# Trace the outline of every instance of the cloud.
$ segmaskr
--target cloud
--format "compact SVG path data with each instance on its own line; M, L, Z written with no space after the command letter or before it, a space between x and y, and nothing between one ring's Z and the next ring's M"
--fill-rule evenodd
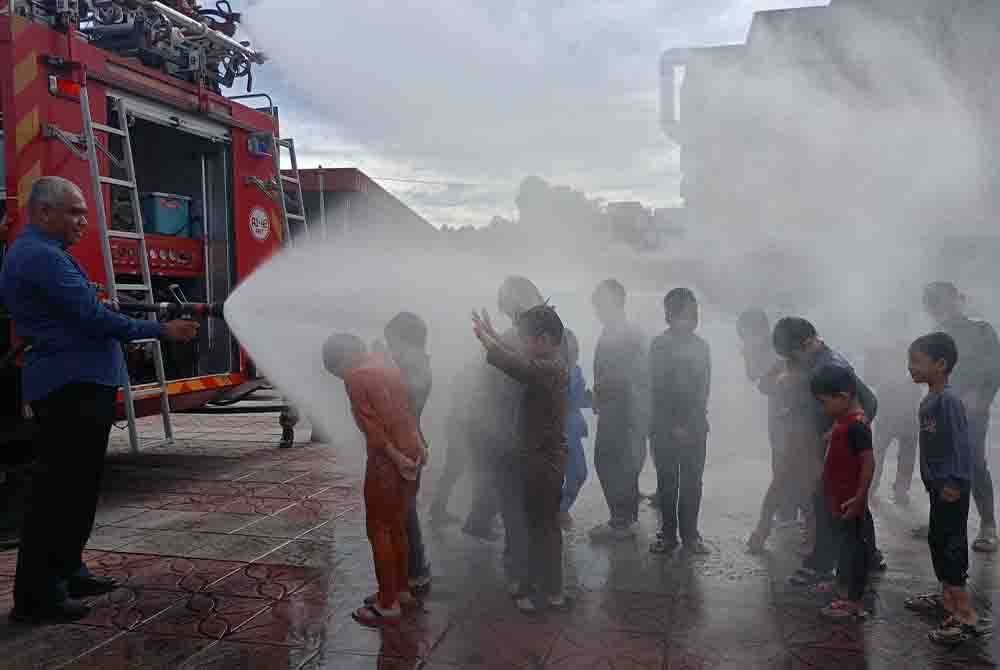
M360 3L331 3L318 0L256 0L247 9L247 29L258 45L274 56L273 65L334 133L366 151L418 173L458 176L470 180L515 180L532 173L594 192L634 193L655 201L671 201L676 197L677 155L658 127L658 58L663 48L742 39L752 10L783 3L736 0L634 0L630 2L599 0L426 0L414 4L376 0Z

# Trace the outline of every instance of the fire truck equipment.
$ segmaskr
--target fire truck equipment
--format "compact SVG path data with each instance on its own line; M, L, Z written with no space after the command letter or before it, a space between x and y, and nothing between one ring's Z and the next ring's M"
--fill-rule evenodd
M252 67L266 62L265 55L233 37L242 17L227 0L216 2L215 8L204 8L191 0L75 0L13 0L14 14L35 20L45 20L56 29L82 33L97 46L124 56L137 58L144 64L190 82L204 85L217 92L234 84L236 79L247 77L247 90L252 90Z

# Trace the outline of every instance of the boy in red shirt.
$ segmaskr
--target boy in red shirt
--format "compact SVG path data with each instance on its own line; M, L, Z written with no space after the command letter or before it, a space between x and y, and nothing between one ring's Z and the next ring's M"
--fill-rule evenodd
M826 366L817 372L811 381L811 390L823 406L824 412L834 421L823 470L824 489L839 550L837 565L836 599L821 612L825 617L836 620L865 618L867 614L863 602L874 544L873 524L868 504L868 494L875 468L871 429L858 395L856 376L848 369L837 366Z
M401 606L414 603L408 584L408 552L407 523L410 501L416 492L416 479L425 460L425 451L414 416L410 411L408 392L400 371L380 354L368 354L362 339L348 334L334 334L323 346L324 365L329 372L343 380L357 425L366 438L368 456L364 486L367 532L372 549L379 591L352 615L359 623L372 626L398 623L402 614Z

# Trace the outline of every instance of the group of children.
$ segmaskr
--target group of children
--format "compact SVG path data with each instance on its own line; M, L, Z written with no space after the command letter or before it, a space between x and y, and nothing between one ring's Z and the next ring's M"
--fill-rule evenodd
M611 519L589 533L594 541L626 539L636 535L639 499L638 478L651 445L662 528L649 550L667 554L681 545L691 553L708 553L698 529L708 430L707 408L711 385L710 346L696 334L700 308L692 290L674 288L663 300L668 329L647 347L640 331L625 318L625 288L615 280L602 281L593 294L594 309L604 328L596 348L593 394L586 390L576 338L529 280L513 276L502 285L498 304L513 326L499 334L485 311L473 314L473 331L486 353L485 366L460 384L464 410L451 416L463 429L460 449L449 447L448 464L431 513L446 523L449 491L469 461L468 441L480 442L476 462L483 481L465 530L488 538L496 515L502 517L512 597L523 612L567 607L562 578L562 528L572 524L569 512L588 473L582 441L588 430L581 409L591 406L598 419L594 459ZM803 565L788 581L833 596L823 615L837 620L865 618L864 598L872 573L884 568L869 503L890 440L899 439L902 451L918 432L921 476L931 501L927 538L942 593L913 596L905 603L911 610L943 616L930 638L948 645L986 634L965 588L968 568L967 525L970 499L983 490L980 467L988 474L969 415L987 408L1000 384L1000 374L961 370L976 381L961 394L949 384L963 347L946 331L920 337L908 347L910 378L929 391L911 410L914 427L907 426L901 401L892 393L887 417L880 416L877 398L843 356L828 347L807 319L782 318L771 331L765 314L757 309L743 314L738 324L749 376L767 396L773 475L749 549L762 552L774 521L804 515L807 536ZM386 326L386 351L367 353L363 342L352 335L333 335L322 351L326 368L344 381L355 418L369 445L364 498L379 590L353 616L368 626L396 622L431 580L414 499L428 451L418 423L431 386L426 326L416 315L403 313ZM1000 354L993 328L941 307L942 298L960 299L951 285L931 285L924 296L929 311L952 330L977 334L973 356ZM983 526L974 548L988 552L997 546L991 510L980 507ZM915 459L903 452L894 492L900 505L908 500L907 464ZM489 414L470 421L470 408L487 406ZM873 441L872 421L877 418L886 435ZM880 378L878 389L899 392Z
M979 492L982 526L973 548L984 553L997 550L992 505L992 485L986 465L985 428L977 434L969 417L978 411L987 425L989 408L1000 382L1000 343L990 325L963 316L960 295L952 284L938 283L926 287L923 303L942 330L916 339L906 349L911 384L928 387L923 399L898 383L900 375L888 371L887 357L894 355L902 369L903 351L879 351L865 371L876 371L877 388L885 399L881 404L844 358L826 346L810 322L797 318L781 319L770 332L766 316L757 309L742 314L738 326L749 376L768 398L769 433L773 456L773 477L762 505L760 520L748 543L752 552L762 551L774 521L801 509L806 521L805 560L789 582L833 597L823 614L837 620L866 618L864 598L872 574L886 567L877 546L870 506L890 442L898 439L900 452L893 500L907 506L917 444L921 477L930 499L929 525L917 531L928 543L935 572L943 591L907 599L906 608L941 618L928 635L932 641L950 646L989 634L989 628L980 620L967 593L969 500ZM961 352L966 365L958 367Z

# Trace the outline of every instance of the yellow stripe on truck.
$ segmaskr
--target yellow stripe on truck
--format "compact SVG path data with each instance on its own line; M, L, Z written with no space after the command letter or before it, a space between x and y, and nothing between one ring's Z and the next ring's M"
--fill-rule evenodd
M13 80L14 96L18 95L37 79L39 72L38 53L32 50L29 54L14 66Z

